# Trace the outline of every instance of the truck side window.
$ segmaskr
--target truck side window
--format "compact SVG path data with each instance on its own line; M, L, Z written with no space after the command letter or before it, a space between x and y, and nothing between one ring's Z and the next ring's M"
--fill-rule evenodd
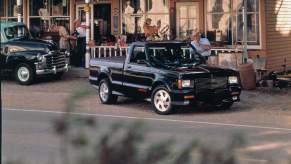
M144 60L146 60L145 50L144 47L134 47L132 55L130 59L130 63L137 63L137 61Z

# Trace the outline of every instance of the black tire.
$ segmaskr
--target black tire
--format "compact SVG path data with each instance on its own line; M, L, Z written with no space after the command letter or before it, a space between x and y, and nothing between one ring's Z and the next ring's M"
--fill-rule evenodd
M230 109L234 102L232 100L228 100L230 101L222 102L220 103L215 105L215 108L219 110L226 110Z
M156 113L162 115L166 115L172 113L173 109L172 100L169 91L166 87L162 86L157 86L152 93L151 97L151 101L152 107ZM167 99L165 100L157 100L157 97L160 97L156 94L163 94L163 93L167 94ZM159 104L158 101L161 101L162 104L158 105ZM167 101L169 102L166 102Z
M23 63L20 64L16 66L18 67L16 67L14 72L15 78L18 82L19 84L24 85L29 85L33 83L35 78L35 71L30 65Z
M118 96L113 94L112 93L112 88L110 83L108 79L106 78L107 79L102 79L99 84L99 88L98 92L99 98L102 104L115 104L117 101ZM107 96L103 95L102 91L101 93L102 89L104 93L104 91L102 87L107 87L108 91ZM104 94L106 94L105 92Z

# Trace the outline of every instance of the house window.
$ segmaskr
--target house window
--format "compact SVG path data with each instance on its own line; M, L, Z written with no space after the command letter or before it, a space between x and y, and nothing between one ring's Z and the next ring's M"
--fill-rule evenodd
M123 9L122 11L123 15L123 19L122 28L123 34L139 34L144 32L143 28L143 24L144 24L146 18L148 18L152 19L152 25L157 25L157 21L161 21L161 29L166 30L164 31L169 32L169 0L123 0Z
M17 21L17 14L18 16L17 9L17 0L0 0L0 19L3 21Z
M41 32L54 31L55 26L60 24L65 25L68 29L69 27L69 18L70 20L69 11L70 1L68 0L31 0L29 4L29 23L30 29L34 29L35 32Z
M206 19L206 34L210 41L215 41L224 43L229 45L234 44L241 44L243 36L243 14L242 12L243 0L208 0L206 10L207 14ZM259 13L259 0L247 0L247 39L248 45L260 45Z

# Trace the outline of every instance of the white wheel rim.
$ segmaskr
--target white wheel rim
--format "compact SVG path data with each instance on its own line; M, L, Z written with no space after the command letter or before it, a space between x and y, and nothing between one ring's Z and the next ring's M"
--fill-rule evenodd
M99 93L100 95L100 99L101 97L102 101L107 101L109 92L109 89L106 83L102 83L100 87Z
M18 77L20 81L24 82L28 81L30 75L29 72L28 68L24 67L20 67L17 72Z
M168 111L171 105L171 100L170 96L168 92L164 90L160 90L156 92L154 96L154 104L157 110L163 112L164 112Z

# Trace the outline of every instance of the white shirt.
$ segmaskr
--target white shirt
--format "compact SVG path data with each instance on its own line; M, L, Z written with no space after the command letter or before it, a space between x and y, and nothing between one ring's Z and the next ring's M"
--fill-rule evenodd
M202 55L203 56L209 56L211 55L211 51L210 50L206 50L202 47L205 45L209 45L210 47L210 43L208 39L206 38L201 38L198 43L197 41L192 41L191 44L195 47L196 51Z
M86 29L82 27L77 27L76 30L77 31L79 35L78 36L79 38L86 37Z

